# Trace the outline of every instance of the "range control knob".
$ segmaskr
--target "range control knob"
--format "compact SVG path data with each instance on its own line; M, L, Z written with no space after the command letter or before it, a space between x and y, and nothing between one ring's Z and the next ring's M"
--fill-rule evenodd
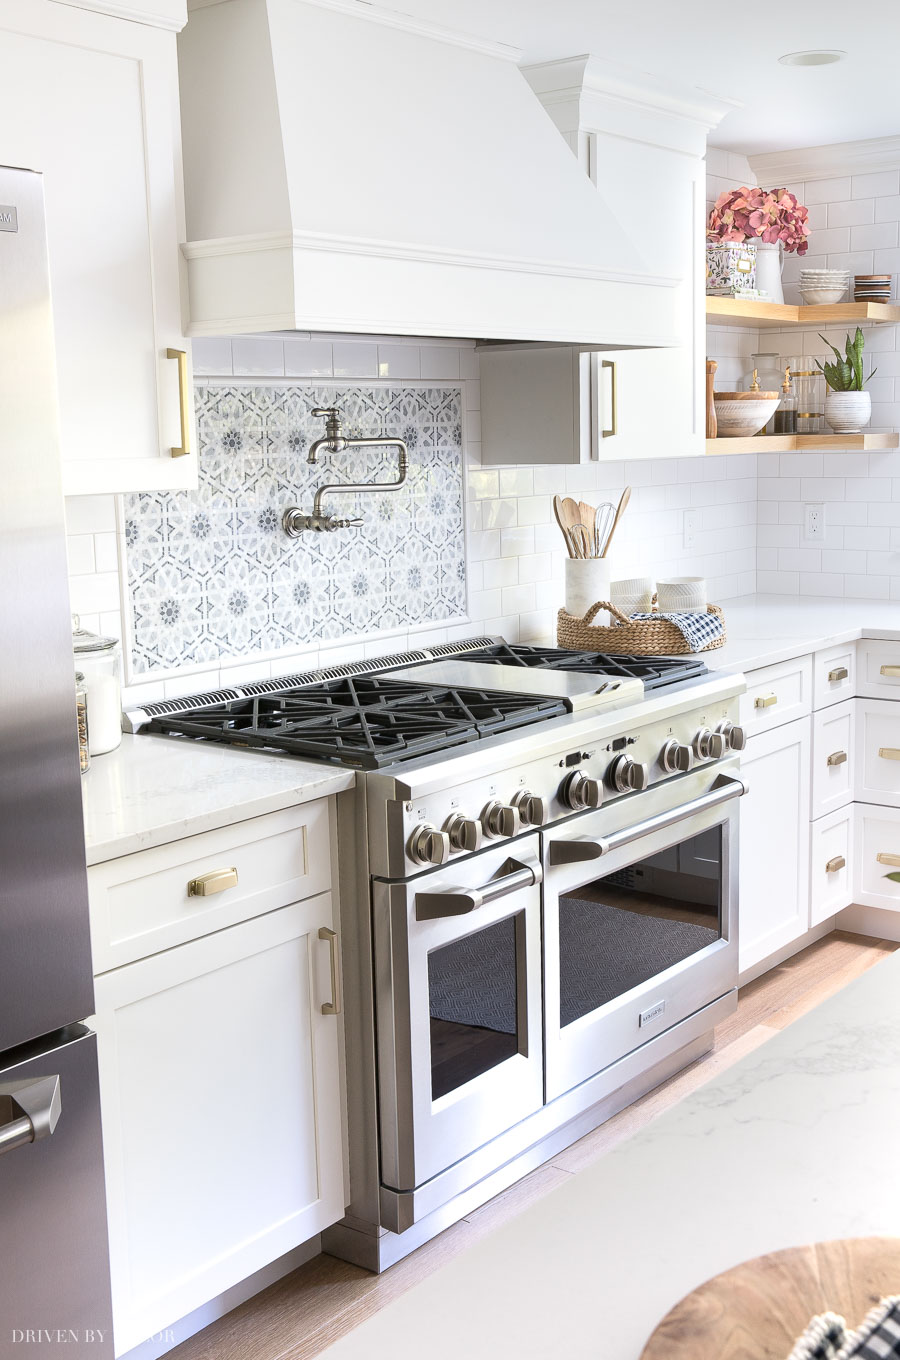
M503 804L498 801L492 801L486 805L481 814L481 820L485 834L490 838L513 837L521 830L521 820L519 812L516 807Z
M649 781L649 774L647 765L636 761L625 755L619 755L613 762L609 772L610 781L613 787L621 792L639 791L647 788Z
M457 813L450 816L445 823L443 830L449 837L450 845L453 850L457 851L476 852L482 845L482 827L480 821Z
M728 721L724 721L718 725L716 732L724 738L728 751L742 751L746 744L746 734L744 728Z
M523 826L542 826L546 818L546 807L544 799L526 789L520 789L512 796L511 803L518 812Z
M694 755L690 746L679 742L673 738L665 743L660 754L660 762L667 773L689 772L693 768Z
M438 865L446 863L449 858L451 848L449 835L444 831L438 831L431 823L422 823L415 827L411 834L408 844L409 855L416 863Z
M560 797L565 806L574 811L599 808L603 799L603 787L599 780L589 777L581 770L576 770L566 777L560 789Z
M721 732L712 733L708 728L701 728L696 734L692 743L695 756L699 759L719 759L726 753L726 739Z

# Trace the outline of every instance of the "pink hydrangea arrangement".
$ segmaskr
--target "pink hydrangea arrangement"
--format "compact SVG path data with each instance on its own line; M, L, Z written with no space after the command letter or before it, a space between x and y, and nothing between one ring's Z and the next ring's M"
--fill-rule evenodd
M771 190L746 186L720 194L709 216L708 235L722 240L739 242L755 238L769 244L781 243L785 251L804 255L808 250L808 211L788 189L782 188Z

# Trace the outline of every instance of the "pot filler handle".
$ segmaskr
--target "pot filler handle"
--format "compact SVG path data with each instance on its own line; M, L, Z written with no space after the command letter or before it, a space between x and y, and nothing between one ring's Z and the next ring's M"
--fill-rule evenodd
M415 900L416 920L421 921L466 914L523 888L533 886L541 882L543 875L540 863L537 859L508 857L491 880L481 888L434 893L416 893Z
M720 804L747 793L748 786L745 780L731 776L719 775L708 793L679 807L652 817L604 837L551 841L549 848L549 862L551 866L568 864L598 859L619 848Z

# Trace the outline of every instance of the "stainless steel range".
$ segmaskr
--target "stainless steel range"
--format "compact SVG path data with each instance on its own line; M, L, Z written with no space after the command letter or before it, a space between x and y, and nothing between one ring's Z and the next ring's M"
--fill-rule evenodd
M380 1271L709 1048L714 1025L735 1007L737 974L736 859L742 733L735 721L743 677L710 675L696 658L621 658L510 645L492 637L150 706L129 716L132 729L239 743L350 765L360 771L355 789L339 797L338 824L352 1198L347 1218L325 1237L328 1251Z

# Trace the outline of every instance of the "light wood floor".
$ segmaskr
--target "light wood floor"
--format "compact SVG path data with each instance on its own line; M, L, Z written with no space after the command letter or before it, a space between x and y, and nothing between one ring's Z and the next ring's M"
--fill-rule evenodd
M763 1043L894 950L897 943L836 932L815 943L740 990L738 1010L717 1029L715 1045L711 1052L562 1152L379 1277L323 1254L272 1286L169 1353L171 1360L309 1360L453 1257L596 1160L702 1084Z

